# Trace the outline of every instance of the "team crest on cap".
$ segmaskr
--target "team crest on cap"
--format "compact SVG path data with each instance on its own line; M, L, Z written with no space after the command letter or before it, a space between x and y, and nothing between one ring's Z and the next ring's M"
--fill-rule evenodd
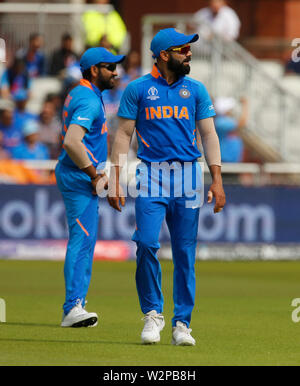
M148 93L149 97L148 95L147 99L154 100L161 98L158 95L158 90L153 86L148 90Z
M189 90L185 88L181 88L183 89L180 89L179 94L182 98L186 98L185 99L190 97L190 95L191 95Z

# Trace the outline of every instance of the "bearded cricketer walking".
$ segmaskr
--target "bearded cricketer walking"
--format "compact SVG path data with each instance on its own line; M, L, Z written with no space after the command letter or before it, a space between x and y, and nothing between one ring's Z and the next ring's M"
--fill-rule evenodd
M65 101L63 111L63 126L62 130L63 148L55 171L58 187L61 192L65 205L69 231L69 237L64 268L66 295L63 311L62 327L84 327L97 325L98 317L97 313L90 313L85 310L86 296L91 278L93 257L98 227L98 196L96 192L100 184L105 185L106 176L103 172L97 173L97 168L103 169L107 158L107 127L104 104L102 98L102 90L114 88L114 80L117 75L116 65L125 59L123 55L118 56L101 47L95 47L87 50L82 56L80 62L81 71L83 76L78 86L71 91Z
M201 169L197 161L201 154L197 146L196 131L200 133L205 156L213 180L209 190L208 203L215 199L214 213L221 211L225 204L225 195L222 184L220 147L213 120L215 114L211 99L204 85L200 82L186 76L190 72L191 44L198 40L198 35L185 35L171 28L158 31L151 43L151 50L156 61L153 67L152 72L130 83L125 90L122 97L118 114L120 121L112 152L112 165L109 187L109 201L111 206L120 211L125 202L119 182L119 175L122 167L120 155L127 154L132 134L135 128L139 145L137 156L144 166L139 168L138 179L141 186L146 188L135 200L136 222L136 230L133 236L137 249L136 285L141 309L144 315L144 326L141 336L142 343L149 344L160 341L160 333L165 324L162 312L164 300L161 288L161 269L157 254L159 247L159 234L163 220L166 219L171 238L174 269L173 296L174 304L174 316L172 320L172 345L195 345L195 339L191 336L190 322L195 300L195 260L200 202L189 205L190 198L182 184L186 176L191 180L193 175L199 176L197 185L201 184ZM168 194L153 194L152 187L157 193L164 182L161 175L157 171L157 165L162 163L173 166L174 174L170 174L169 182L174 193ZM183 194L179 196L174 191L182 187ZM151 191L148 196L144 194L148 189L150 180ZM195 193L199 192L202 186L195 186Z

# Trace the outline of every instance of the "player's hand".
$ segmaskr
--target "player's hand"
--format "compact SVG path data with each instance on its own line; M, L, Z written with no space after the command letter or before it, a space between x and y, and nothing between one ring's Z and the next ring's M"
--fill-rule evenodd
M210 187L207 197L207 203L212 203L213 199L214 198L215 198L215 202L214 213L216 213L221 212L226 203L226 199L225 194L222 183L213 183Z
M122 186L119 184L114 183L116 182L109 182L107 199L109 203L109 205L120 212L122 211L121 206L125 207L125 197Z
M92 181L91 180L93 189L91 194L100 196L103 190L107 190L108 188L108 178L106 174L107 173L104 173L97 175L97 177L93 180Z

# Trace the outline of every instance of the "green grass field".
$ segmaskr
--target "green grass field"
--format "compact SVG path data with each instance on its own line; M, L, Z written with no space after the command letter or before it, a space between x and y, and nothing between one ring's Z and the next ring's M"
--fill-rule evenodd
M171 345L172 291L172 275L173 267L171 262L162 262L166 326L161 335L161 343L145 347L140 344L140 333L143 326L134 281L135 262L95 262L92 280L88 298L88 310L97 312L100 317L100 322L96 328L64 329L59 326L61 318L61 305L64 299L63 262L21 261L10 261L0 260L0 297L5 299L7 306L7 323L0 324L0 365L93 365L102 366L181 365L300 365L300 323L292 323L291 314L294 309L291 305L292 299L300 297L300 262L197 262L197 296L191 327L198 344L194 347L175 347Z

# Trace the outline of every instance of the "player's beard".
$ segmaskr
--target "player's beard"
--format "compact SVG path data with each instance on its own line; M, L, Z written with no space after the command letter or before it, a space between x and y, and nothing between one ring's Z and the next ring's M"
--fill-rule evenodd
M111 89L115 87L114 80L115 76L112 76L108 78L103 77L103 76L100 72L99 75L96 82L97 82L97 87L100 89L104 90Z
M189 64L183 64L191 61L189 60L191 59L185 59L184 61L180 62L181 61L174 59L171 55L167 63L168 69L171 71L178 77L186 75L190 73L190 68Z

